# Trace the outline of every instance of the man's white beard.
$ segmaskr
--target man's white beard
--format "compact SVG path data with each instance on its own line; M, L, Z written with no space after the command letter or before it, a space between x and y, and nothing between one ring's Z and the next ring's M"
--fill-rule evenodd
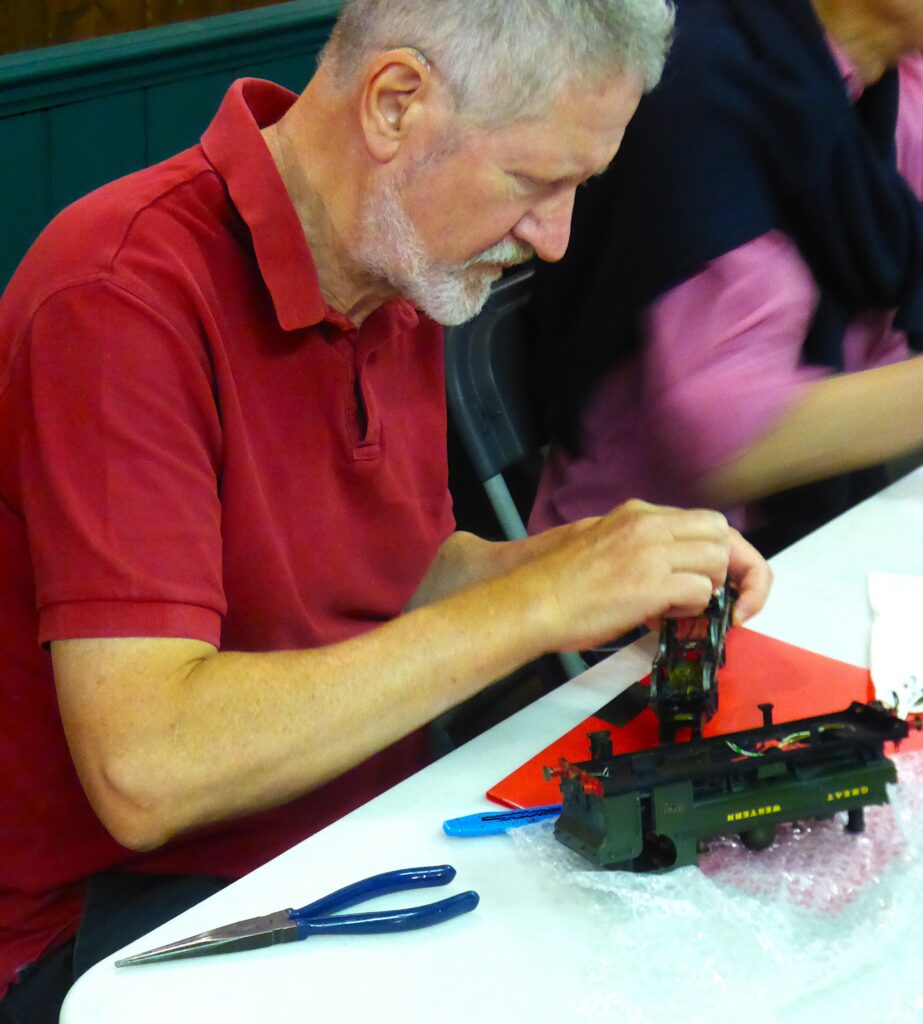
M428 256L401 199L401 181L390 181L366 200L363 216L363 231L358 260L365 268L388 284L438 322L447 326L460 324L473 318L483 307L489 295L491 284L501 276L496 265L512 265L532 259L534 251L527 243L503 240L457 267L440 266Z

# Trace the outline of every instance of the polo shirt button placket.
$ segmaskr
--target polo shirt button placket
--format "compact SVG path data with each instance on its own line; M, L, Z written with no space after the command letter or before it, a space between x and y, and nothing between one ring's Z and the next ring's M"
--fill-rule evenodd
M345 335L351 350L352 385L355 414L354 422L357 440L352 449L353 459L357 461L369 461L380 457L380 422L378 406L368 380L367 366L374 353L374 349L363 345L359 331L354 328Z

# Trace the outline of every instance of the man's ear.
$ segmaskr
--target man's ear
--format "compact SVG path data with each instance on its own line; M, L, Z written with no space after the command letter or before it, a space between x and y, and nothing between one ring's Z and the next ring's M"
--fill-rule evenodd
M422 105L432 93L432 76L428 65L407 48L380 54L369 67L360 103L360 118L366 146L374 159L386 163L394 156L418 119Z

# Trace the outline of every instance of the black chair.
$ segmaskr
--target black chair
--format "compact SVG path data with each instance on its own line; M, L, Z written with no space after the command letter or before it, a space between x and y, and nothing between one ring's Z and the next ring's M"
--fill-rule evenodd
M524 522L533 499L543 460L540 444L539 418L529 393L528 350L522 314L528 300L533 268L527 266L497 282L480 314L468 323L445 330L445 359L446 391L449 416L507 539L519 539L527 536ZM577 652L562 652L557 656L568 679L587 668ZM519 505L514 497L505 474L517 473Z

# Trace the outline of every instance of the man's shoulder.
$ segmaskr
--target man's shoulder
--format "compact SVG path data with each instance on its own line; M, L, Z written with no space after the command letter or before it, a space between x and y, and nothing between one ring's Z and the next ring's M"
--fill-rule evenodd
M233 237L227 226L234 214L222 180L196 146L168 160L109 183L73 203L54 218L27 253L0 299L0 391L38 318L66 319L79 309L84 317L91 308L99 323L112 312L113 295L121 307L125 301L149 309L179 330L197 317L195 281L207 270L215 251Z
M116 280L120 275L120 266L139 254L149 261L156 261L160 253L177 263L182 262L184 250L197 251L196 236L213 228L217 218L226 217L229 204L223 183L197 146L165 161L106 184L68 206L51 221L27 253L3 297L3 306L16 305L18 318L26 317L56 292L74 287L85 281Z

